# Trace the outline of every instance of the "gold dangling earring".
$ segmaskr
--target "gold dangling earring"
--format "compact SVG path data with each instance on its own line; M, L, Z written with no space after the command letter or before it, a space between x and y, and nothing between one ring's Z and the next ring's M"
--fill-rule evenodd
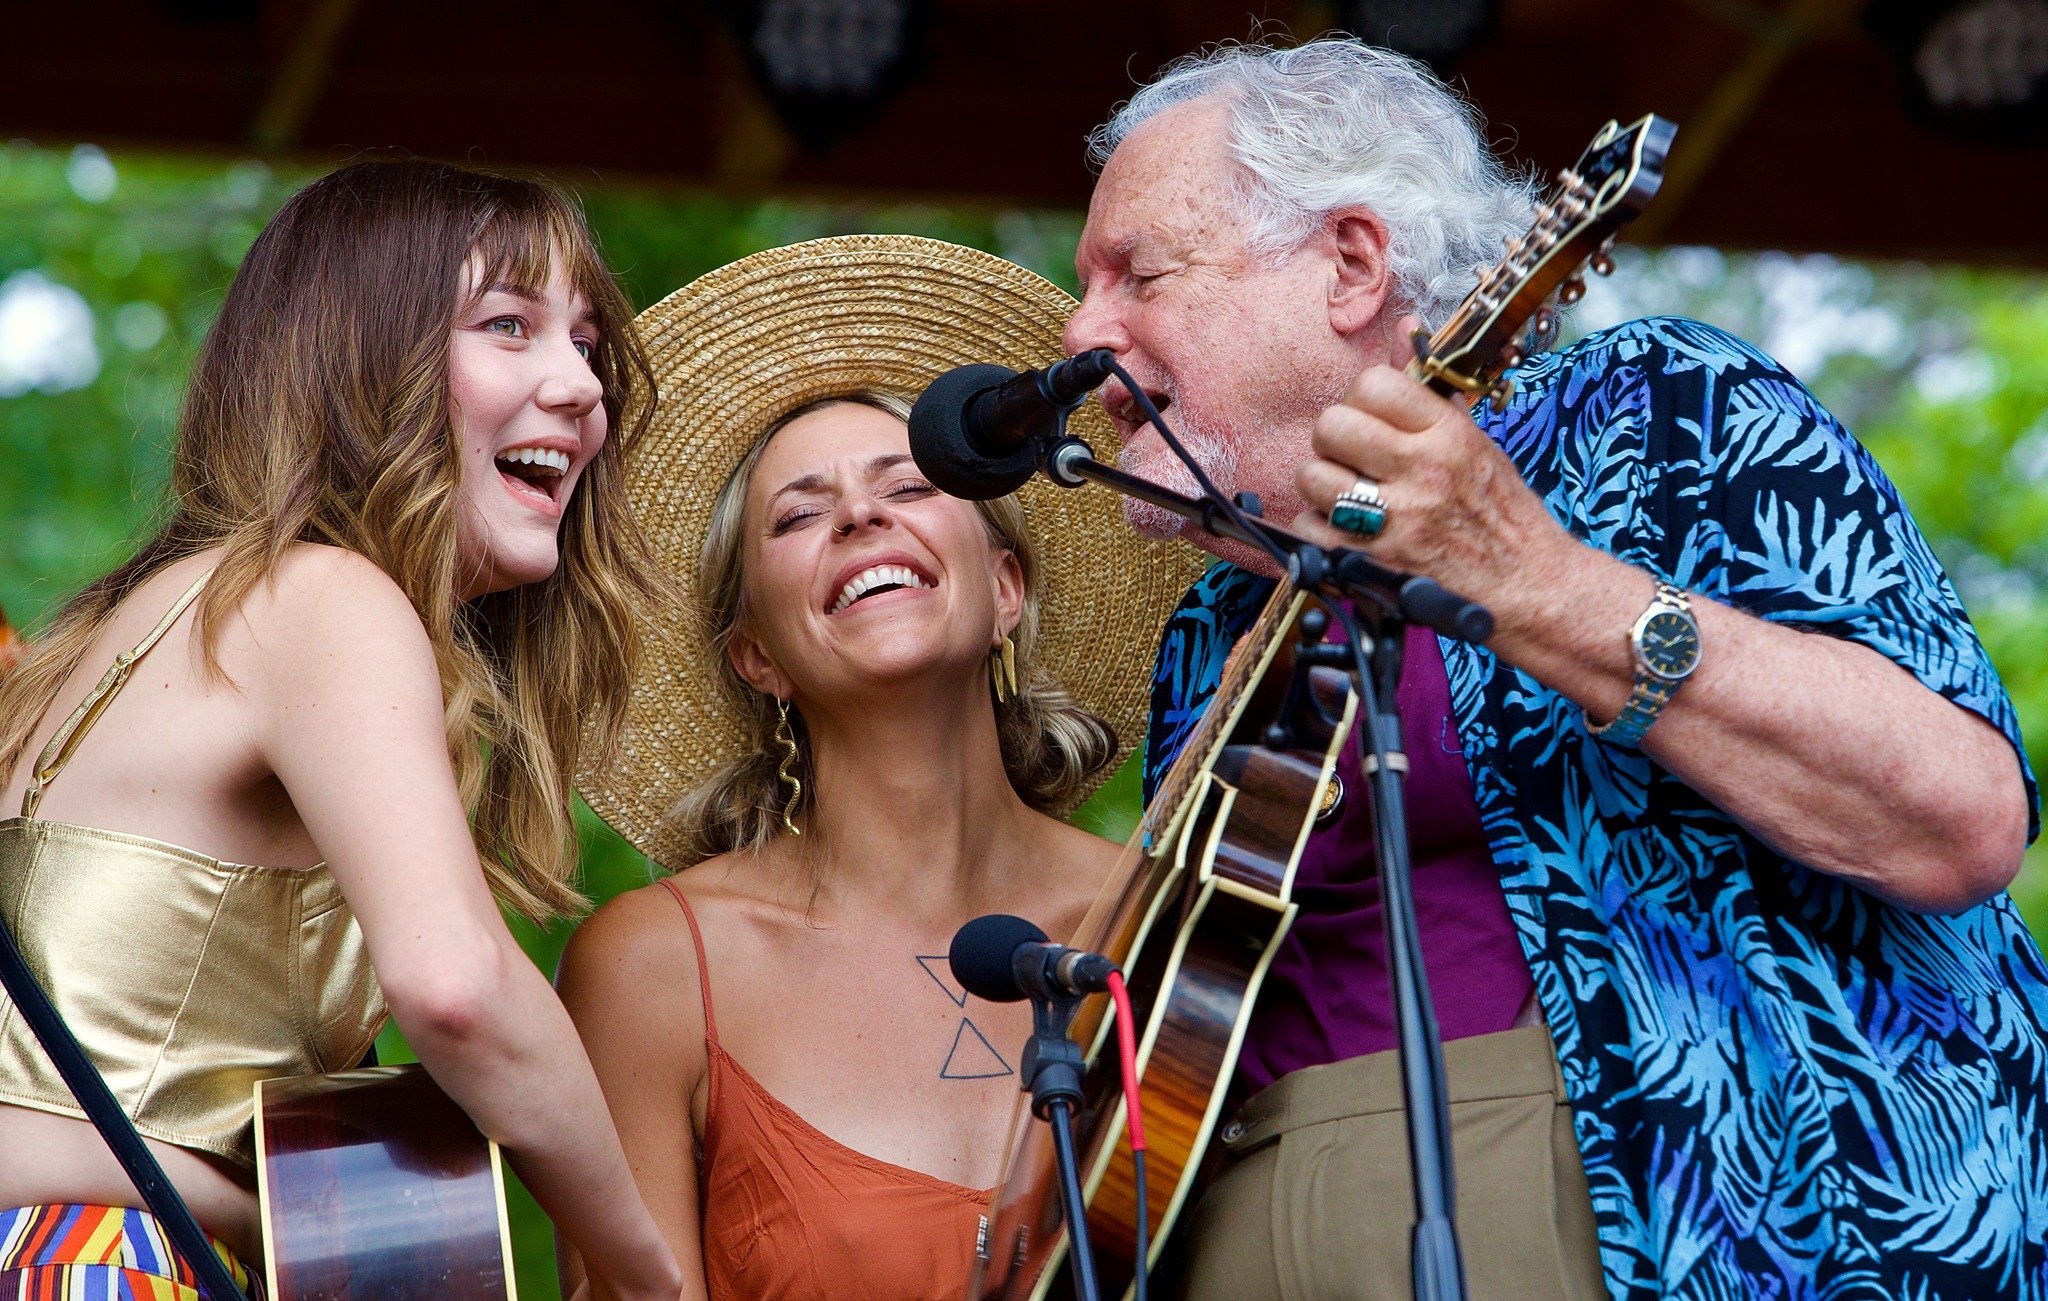
M788 701L777 698L778 718L774 739L786 752L778 770L779 779L791 789L782 814L786 832L793 836L801 836L802 830L793 823L792 816L802 795L803 787L801 781L790 772L791 766L797 761L799 750L788 722Z
M1019 694L1015 662L1015 650L1013 640L1006 634L1003 638L1000 650L992 649L990 655L990 672L998 703L1003 702Z

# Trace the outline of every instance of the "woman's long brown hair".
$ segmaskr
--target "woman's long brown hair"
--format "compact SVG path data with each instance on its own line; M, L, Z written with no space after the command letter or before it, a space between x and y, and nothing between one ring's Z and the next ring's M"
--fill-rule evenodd
M197 358L178 428L165 525L124 565L85 588L63 608L0 690L0 775L15 769L49 705L126 596L179 559L219 548L220 563L200 605L198 629L211 672L222 622L296 543L343 547L375 562L408 595L434 646L442 683L450 751L485 873L503 906L540 922L577 908L569 783L586 744L608 751L620 729L638 647L633 607L654 590L653 568L624 493L622 461L645 427L654 388L627 302L606 270L574 199L547 182L419 161L353 163L311 184L287 202L250 249ZM456 560L462 459L450 425L449 338L468 293L499 283L539 292L557 261L594 310L599 336L590 364L602 383L611 436L585 470L560 524L560 565L549 580L459 604Z

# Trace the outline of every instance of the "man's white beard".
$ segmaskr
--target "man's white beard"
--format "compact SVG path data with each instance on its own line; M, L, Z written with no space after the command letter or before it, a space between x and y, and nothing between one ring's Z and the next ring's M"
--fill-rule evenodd
M1170 422L1183 446L1227 497L1237 492L1238 456L1235 440L1210 430L1181 411ZM1201 498L1202 490L1187 466L1160 439L1150 446L1155 449L1151 455L1127 447L1118 455L1119 468L1190 497ZM1176 538L1186 522L1181 516L1161 506L1128 497L1123 502L1126 521L1140 535L1157 540Z

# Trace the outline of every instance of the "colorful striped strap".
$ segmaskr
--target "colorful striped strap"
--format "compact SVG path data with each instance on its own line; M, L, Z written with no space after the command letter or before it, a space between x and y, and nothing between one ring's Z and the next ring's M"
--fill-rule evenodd
M72 1301L72 1297L135 1296L154 1301L189 1301L199 1295L193 1272L171 1247L160 1220L145 1210L92 1205L56 1204L0 1210L0 1277L31 1271L49 1274L54 1290L32 1289L33 1296ZM251 1276L228 1246L215 1239L208 1239L214 1252L240 1288L248 1289ZM122 1285L109 1292L108 1270L120 1271Z

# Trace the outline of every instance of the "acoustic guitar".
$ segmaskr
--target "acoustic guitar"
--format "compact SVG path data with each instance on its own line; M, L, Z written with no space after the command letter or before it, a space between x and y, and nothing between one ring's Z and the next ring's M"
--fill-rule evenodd
M1358 703L1346 677L1315 651L1332 621L1322 598L1283 581L1228 661L1210 709L1170 769L1106 887L1071 943L1113 957L1125 971L1137 1027L1139 1096L1147 1142L1149 1268L1156 1264L1195 1184L1265 972L1296 913L1292 878L1312 829L1346 797L1335 784L1335 761L1351 730ZM1413 374L1440 394L1504 404L1522 354L1550 343L1558 327L1552 300L1573 301L1583 292L1583 267L1606 272L1614 233L1654 195L1675 126L1650 115L1626 127L1609 122L1537 212L1537 219L1438 331L1418 337ZM1111 1008L1099 997L1084 1005L1073 1032L1090 1061L1074 1130L1101 1293L1128 1297L1137 1272L1135 1183ZM1004 1184L999 1193L968 1296L989 1301L1071 1297L1071 1272L1063 1268L1068 1246L1049 1131L1021 1109Z
M256 1085L256 1135L261 1219L269 1301L517 1301L501 1153L418 1065L406 1065L264 1081Z

